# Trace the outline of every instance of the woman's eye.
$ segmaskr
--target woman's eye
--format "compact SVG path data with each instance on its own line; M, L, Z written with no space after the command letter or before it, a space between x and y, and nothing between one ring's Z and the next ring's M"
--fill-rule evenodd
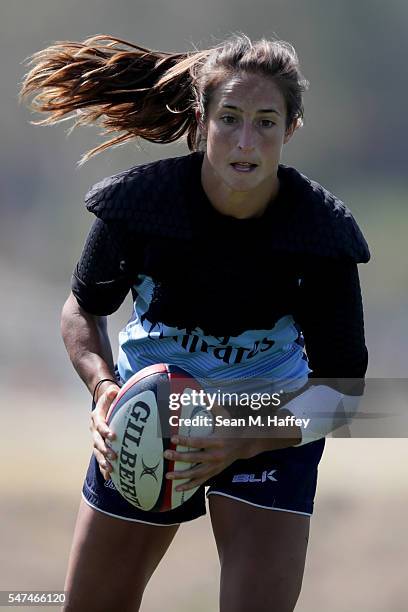
M276 124L271 120L267 119L262 119L261 122L262 127L271 127Z
M235 120L236 119L232 116L225 115L227 116L222 116L221 119L225 124L232 124Z

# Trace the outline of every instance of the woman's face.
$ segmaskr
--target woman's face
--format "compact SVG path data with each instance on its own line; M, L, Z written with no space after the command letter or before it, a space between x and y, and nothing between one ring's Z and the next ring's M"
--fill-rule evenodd
M232 77L217 87L210 101L206 123L201 128L206 141L206 154L212 170L220 181L232 190L248 192L268 183L276 181L277 171L283 145L289 140L294 130L293 126L286 131L286 107L284 98L280 90L272 80L262 76L251 74L243 74Z

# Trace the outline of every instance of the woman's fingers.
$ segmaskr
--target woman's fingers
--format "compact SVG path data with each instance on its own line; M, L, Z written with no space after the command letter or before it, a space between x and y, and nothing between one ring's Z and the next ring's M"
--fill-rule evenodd
M174 461L194 463L199 464L183 470L177 470L167 473L166 477L173 480L187 479L187 482L177 486L175 490L179 491L191 489L202 484L212 477L219 473L229 465L241 457L245 456L244 451L248 441L239 439L238 440L230 439L226 440L209 436L208 438L192 438L181 436L176 436L171 438L172 444L181 444L187 447L205 447L200 450L187 452L179 452L169 449L165 451L164 456Z
M218 461L220 457L216 451L185 451L179 452L168 450L164 451L164 457L169 460L182 462L187 463L194 463L207 462L209 463Z
M115 459L117 455L110 447L109 440L115 439L115 434L110 430L106 422L106 416L112 403L119 391L119 386L111 384L100 397L94 410L91 416L91 424L90 428L92 433L94 449L93 452L95 457L98 462L100 470L105 480L109 480L112 467L108 459Z
M166 474L166 478L176 481L181 480L188 481L181 484L174 483L176 484L176 491L188 490L197 487L205 482L213 475L211 470L208 465L198 464L189 469L176 471Z
M207 476L203 478L197 478L191 479L188 483L176 486L176 491L180 492L183 491L192 489L197 487L205 483L210 477L211 476Z
M112 459L116 458L116 454L110 446L108 441L107 441L100 435L98 431L93 431L93 439L94 447L107 459Z
M99 466L99 468L105 480L108 480L110 477L110 471L112 471L112 467L110 463L106 460L103 454L98 450L94 448L93 452Z
M181 445L186 447L193 448L201 449L206 448L219 449L224 446L224 439L213 436L199 437L192 437L182 436L178 435L171 438L172 443Z
M172 480L188 479L197 478L203 477L209 470L201 464L198 466L196 466L190 469L174 471L166 474L166 478Z
M108 459L113 459L117 455L106 444L102 436L95 430L93 433L93 439L94 447L93 452L97 460L102 474L106 480L110 477L109 472L112 471L112 466Z

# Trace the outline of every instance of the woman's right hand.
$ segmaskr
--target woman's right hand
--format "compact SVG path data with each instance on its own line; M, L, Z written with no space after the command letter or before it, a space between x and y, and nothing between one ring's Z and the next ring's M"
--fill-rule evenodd
M91 414L91 420L90 429L93 439L93 453L99 465L99 468L105 480L109 480L112 469L109 459L114 459L118 455L109 447L109 441L115 439L115 434L109 430L106 420L106 416L113 401L116 397L121 387L111 382L106 382L101 385L102 389L105 384L105 388L99 397L95 408Z

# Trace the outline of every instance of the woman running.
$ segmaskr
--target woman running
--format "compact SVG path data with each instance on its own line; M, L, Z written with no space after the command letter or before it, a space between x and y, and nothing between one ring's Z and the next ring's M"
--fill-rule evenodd
M246 35L235 35L213 48L192 53L168 53L146 49L103 34L82 42L59 42L34 55L20 95L34 94L33 109L50 114L40 123L53 124L76 112L76 126L101 122L106 134L118 134L86 154L82 161L109 147L137 138L167 144L185 137L190 153L133 167L99 182L85 195L86 208L96 216L72 278L72 290L62 311L62 334L71 362L93 397L91 424L93 451L83 488L66 579L67 611L138 611L145 587L182 523L205 514L205 486L221 567L220 612L293 611L301 589L319 463L327 434L334 428L335 414L361 396L367 364L362 303L357 265L370 259L367 245L348 208L331 193L296 170L280 163L282 149L303 122L302 94L307 86L292 45L281 41L263 39L253 43ZM195 449L194 453L173 454L174 459L199 462L196 467L169 476L189 479L184 488L200 487L184 505L165 513L144 512L129 504L112 485L107 412L121 385L142 368L156 363L173 363L201 381L249 381L266 377L283 396L281 415L307 416L313 410L322 415L307 426L288 422L278 436L233 439L179 440ZM107 330L107 317L118 309L130 290L135 304L131 318L119 335L119 355L114 362Z

